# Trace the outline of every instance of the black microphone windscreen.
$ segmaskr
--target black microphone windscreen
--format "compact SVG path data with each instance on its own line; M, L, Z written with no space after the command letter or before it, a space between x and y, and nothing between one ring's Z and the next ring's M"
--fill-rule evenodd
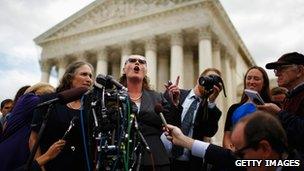
M157 114L161 113L162 111L163 113L163 107L161 103L156 103L155 108L154 109Z
M126 90L126 88L120 83L116 80L110 75L108 75L106 76L108 81L112 84L118 89L121 90L122 89Z
M84 87L77 87L79 88L74 88L63 91L58 93L59 103L64 104L80 99L82 95L88 91L88 88Z
M96 78L96 83L100 84L106 88L106 89L110 89L113 88L113 85L109 80L108 76L102 74L98 74Z

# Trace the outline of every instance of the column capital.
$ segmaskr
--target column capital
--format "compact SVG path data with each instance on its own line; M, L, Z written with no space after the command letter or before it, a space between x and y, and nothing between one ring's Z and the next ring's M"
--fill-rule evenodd
M238 55L238 53L237 52L232 50L231 54L230 52L229 55L230 65L233 69L234 68L236 67L236 63L237 63L236 59Z
M230 63L231 68L235 68L236 66L236 61L234 57L230 57L229 61Z
M211 34L211 30L210 26L206 26L208 27L202 27L198 29L199 40L206 39L211 39L212 35Z
M222 56L225 57L226 57L227 52L228 50L227 51L227 46L226 46L222 44L220 49L221 51Z
M76 52L72 54L66 56L67 58L71 58L76 60L74 61L83 60L81 61L86 61L86 53L83 51L79 51L81 52Z
M183 36L181 31L175 31L177 32L173 32L170 34L171 40L171 45L176 45L183 46Z
M153 35L152 37L146 38L145 41L145 50L149 50L156 51L157 47L155 38Z
M46 72L50 72L51 68L52 68L52 64L51 61L47 60L41 60L39 61L40 65L41 71Z
M213 51L219 51L221 47L221 44L218 39L214 39L212 42L212 47Z
M99 49L98 49L94 52L96 52L97 60L107 60L107 56L108 52L106 48L101 48Z
M57 63L59 68L65 68L67 66L68 62L68 61L66 57L59 57L59 59L58 57L56 61Z

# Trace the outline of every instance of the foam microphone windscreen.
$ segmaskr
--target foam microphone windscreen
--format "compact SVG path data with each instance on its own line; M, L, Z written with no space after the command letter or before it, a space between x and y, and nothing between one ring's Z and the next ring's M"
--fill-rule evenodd
M155 108L154 109L157 114L161 113L162 111L163 113L163 105L162 107L161 103L156 103Z
M162 103L156 103L155 108L154 109L157 114L159 114L163 124L165 127L167 124L167 123L164 116L162 112L164 111L162 110L164 110L162 105L160 104Z
M79 88L74 88L63 91L58 93L59 103L64 104L80 99L82 95L88 91L88 88L84 87L77 87Z

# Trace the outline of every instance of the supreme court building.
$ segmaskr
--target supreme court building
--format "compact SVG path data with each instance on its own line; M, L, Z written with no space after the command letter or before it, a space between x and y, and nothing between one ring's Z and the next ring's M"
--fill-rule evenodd
M164 91L164 84L169 80L174 81L177 76L181 76L179 87L187 89L193 87L200 73L205 69L209 67L217 68L221 71L227 94L227 99L221 93L216 104L223 112L219 126L219 130L214 139L215 144L221 144L226 113L230 105L236 102L242 90L243 78L247 69L255 63L219 1L220 0L97 0L34 39L35 43L42 48L40 63L42 73L41 80L48 83L51 69L55 66L59 79L64 74L67 64L79 59L89 61L95 68L95 74L109 74L118 79L122 71L122 67L129 54L141 54L147 58L148 72L151 86L158 91Z

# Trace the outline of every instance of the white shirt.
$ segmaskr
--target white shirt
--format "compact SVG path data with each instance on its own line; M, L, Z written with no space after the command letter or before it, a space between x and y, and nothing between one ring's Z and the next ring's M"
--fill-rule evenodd
M196 96L193 89L192 89L186 98L182 105L183 107L183 109L181 117L181 122L182 122L191 104L191 103L196 99L192 97L195 96ZM193 136L193 134L194 122L196 117L198 108L202 100L199 96L198 98L200 99L194 112L193 117L192 124L188 135L186 136L191 137ZM183 155L182 155L176 159L178 160L185 161L188 161L190 156L190 151L188 149L184 148L184 150ZM215 103L208 102L208 108L213 108L215 107Z

